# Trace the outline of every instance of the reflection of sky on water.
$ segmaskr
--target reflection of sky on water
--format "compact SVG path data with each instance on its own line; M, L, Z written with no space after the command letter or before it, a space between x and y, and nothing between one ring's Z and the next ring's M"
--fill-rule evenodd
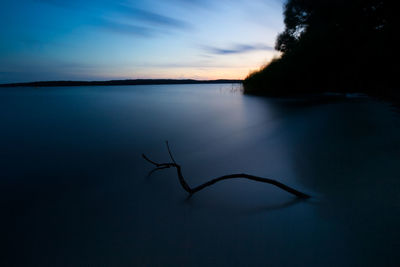
M0 116L3 128L0 133L1 181L0 201L5 215L1 220L3 242L7 242L5 262L15 256L17 263L37 263L41 265L63 265L90 264L123 265L127 263L137 265L242 265L259 266L267 262L272 265L342 266L383 264L391 267L397 261L399 210L399 186L397 165L400 146L398 139L399 119L383 104L366 99L322 103L303 101L272 100L232 93L230 85L166 85L164 86L49 88L38 89L22 88L0 90ZM241 172L274 178L313 195L310 201L297 201L290 195L271 186L242 180L221 182L187 200L173 170L165 170L145 178L151 167L139 157L143 152L156 160L167 161L169 156L163 143L169 139L176 160L182 165L184 174L191 185L197 185L213 177L230 173Z
M352 251L362 257L366 252L375 255L377 259L371 259L368 264L379 264L383 257L387 260L386 264L390 265L391 254L398 245L398 234L397 227L400 218L398 202L399 198L399 182L398 178L400 157L399 129L399 120L390 112L388 107L381 103L366 100L358 103L334 103L312 108L304 117L313 123L305 122L304 130L289 134L287 139L292 149L290 154L297 174L305 185L312 188L321 195L322 203L317 206L319 215L326 220L335 221L345 226L349 234L348 242L354 247Z

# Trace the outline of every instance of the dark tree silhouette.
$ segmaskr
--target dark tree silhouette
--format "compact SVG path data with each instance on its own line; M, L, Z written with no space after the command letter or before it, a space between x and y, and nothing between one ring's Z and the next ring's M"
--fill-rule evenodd
M399 54L396 41L398 21L394 1L381 0L288 0L285 5L284 17L285 29L278 37L275 48L282 53L282 57L272 62L265 68L248 76L244 82L245 92L251 93L281 94L328 91L360 91L374 93L385 93L389 89L398 88L397 78Z

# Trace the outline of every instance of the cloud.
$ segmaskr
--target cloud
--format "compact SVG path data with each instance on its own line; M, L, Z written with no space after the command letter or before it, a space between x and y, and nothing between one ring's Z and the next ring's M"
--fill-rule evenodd
M142 37L152 37L156 35L164 33L168 30L184 30L192 28L187 22L157 13L151 11L132 7L120 3L116 9L118 16L113 16L109 18L103 18L97 19L97 25L105 29L113 32L139 36Z
M251 45L237 44L239 45L234 45L228 48L220 48L208 46L203 47L208 53L220 55L237 54L249 52L253 51L266 50L270 51L275 49L272 46L260 44Z
M126 21L132 21L132 23L121 23L121 27L116 27L116 25L108 25L112 28L117 28L124 32L141 33L140 27L146 28L147 25L161 27L169 29L190 29L191 27L188 23L179 19L154 12L149 10L128 5L126 1L112 1L108 0L98 1L81 2L77 0L71 0L67 1L63 0L36 0L36 1L53 5L69 9L75 11L81 11L92 17L98 17L110 16L114 16L110 18L115 21L123 19ZM130 26L139 24L141 26Z
M176 3L174 4L179 5L184 5L188 8L190 8L190 9L194 7L201 8L207 8L214 7L215 2L210 0L175 0ZM221 3L221 0L220 1Z
M141 37L150 37L154 35L155 34L155 30L151 28L124 23L119 22L106 19L103 19L98 21L97 25L106 30L111 31L117 33L140 36Z
M121 11L132 19L155 25L162 26L169 28L182 29L189 29L192 27L187 22L157 13L142 9L129 7L124 5L122 10Z

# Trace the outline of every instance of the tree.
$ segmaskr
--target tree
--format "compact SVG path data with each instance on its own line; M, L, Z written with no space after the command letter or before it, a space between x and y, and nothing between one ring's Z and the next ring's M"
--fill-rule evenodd
M263 91L267 93L282 94L293 92L326 91L367 91L382 92L384 88L397 87L397 64L399 57L396 38L397 34L397 28L396 9L393 1L385 0L288 0L285 5L284 14L285 30L277 37L275 49L282 52L282 57L274 61L261 71L250 75L244 82L245 92L258 92Z

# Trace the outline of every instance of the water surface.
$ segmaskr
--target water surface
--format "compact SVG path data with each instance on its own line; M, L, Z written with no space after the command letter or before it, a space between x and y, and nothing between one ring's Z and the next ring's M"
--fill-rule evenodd
M312 99L270 99L243 95L231 85L159 85L143 86L31 88L0 88L0 176L1 232L3 247L2 266L211 266L398 266L400 212L400 118L390 105L367 98L351 98L333 101ZM184 174L192 187L214 177L231 173L243 172L275 179L312 195L310 200L300 202L291 195L270 185L241 180L221 182L189 199L179 184L174 170L164 170L147 177L152 167L141 158L141 152L158 161L169 161L164 140L169 140L176 160L182 165Z

